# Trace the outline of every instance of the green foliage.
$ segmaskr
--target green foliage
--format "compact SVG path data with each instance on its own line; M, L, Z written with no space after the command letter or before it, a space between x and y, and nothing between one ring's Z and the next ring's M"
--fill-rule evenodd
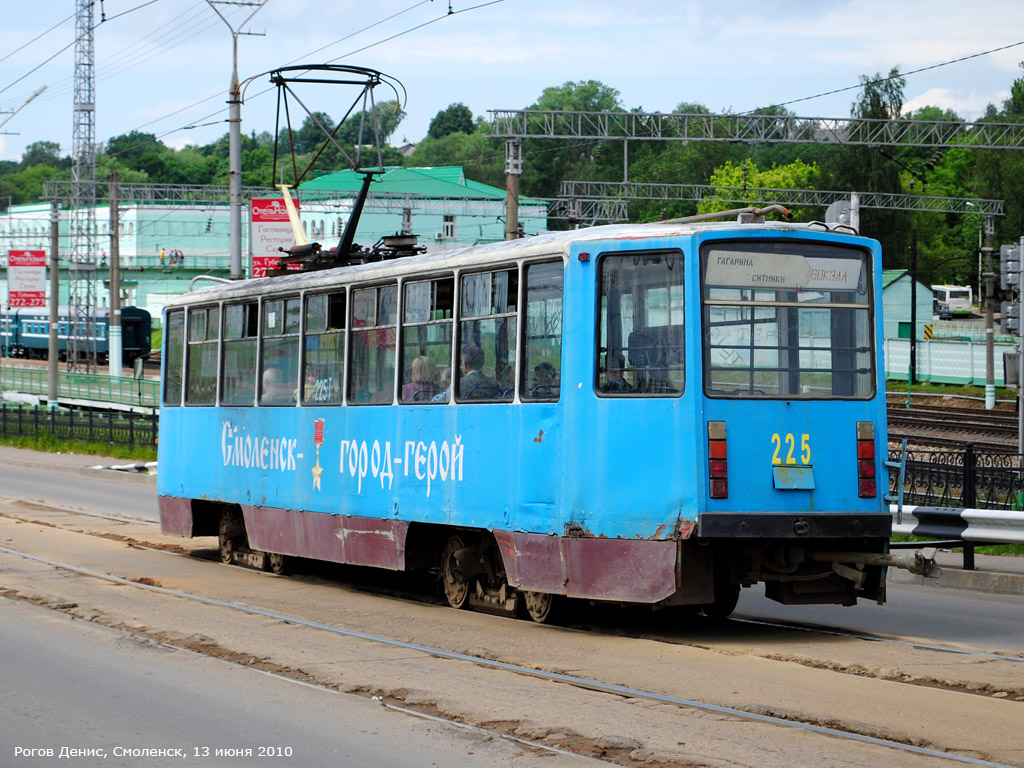
M60 147L57 142L43 141L38 141L28 145L23 155L21 163L21 170L41 165L65 169L71 166L71 158L60 158Z
M140 462L157 461L157 446L137 446L131 451L126 446L110 445L103 443L61 440L51 435L44 435L39 437L16 437L0 438L0 444L42 452L78 454L133 460Z
M752 160L738 164L728 161L713 172L709 183L715 186L732 187L807 190L817 188L819 170L817 164L808 164L797 158L793 163L781 166L774 165L770 168L762 171ZM738 194L733 191L728 193L721 193L721 197L731 200L704 200L698 206L698 213L726 210L739 207L733 200L738 197L754 202L760 202L759 198L752 192L742 192ZM794 210L794 220L809 220L813 212Z
M617 90L598 81L589 80L576 82L566 82L562 86L545 88L536 103L528 108L540 110L596 111L623 111L619 98L620 94Z
M984 198L1004 201L1005 216L995 217L995 244L1018 241L1024 229L1024 152L951 147L943 153L933 149L852 147L819 142L814 144L630 141L625 150L622 141L530 140L523 144L522 195L555 199L564 180L742 185L742 163L747 162L747 186L868 192L912 193L961 198ZM909 266L911 234L916 233L919 275L924 282L977 283L977 255L983 218L976 214L955 215L862 208L860 231L881 241L885 267ZM109 139L97 157L99 180L117 170L123 182L228 184L229 139L227 134L206 145L173 150L152 134L136 131ZM463 166L468 178L497 187L505 187L505 141L486 137L490 126L460 102L454 102L436 114L428 132L408 159L388 146L383 151L384 165ZM44 180L70 178L70 158L60 156L57 143L41 140L29 145L21 162L0 162L0 202L9 197L14 204L40 201ZM371 144L369 119L360 140L358 112L339 127L335 135L343 151L330 144L317 156L325 135L308 116L294 133L295 165L300 173L313 163L305 177L352 166L356 159L356 143ZM618 90L597 80L580 80L546 88L528 109L625 112ZM278 169L273 169L274 134L253 132L242 137L242 172L245 185L262 186L292 179L291 145L286 134L278 149ZM850 109L855 117L888 120L903 115L904 81L895 68L886 75L861 76L862 88ZM628 212L632 221L650 221L694 214L699 208L694 201L630 200ZM1012 83L1007 101L987 107L985 119L1000 122L1024 121L1024 75ZM374 105L383 142L395 134L405 114L393 100ZM908 115L912 120L958 120L951 111L928 105ZM705 105L687 101L680 92L674 113L711 114ZM361 147L360 165L377 165L376 152ZM785 120L792 116L785 108L774 106L758 111ZM337 126L327 113L315 114L329 132ZM797 211L798 218L821 218L822 210ZM701 209L739 206L722 201L703 205Z
M1012 84L1010 98L1004 102L1004 113L1009 117L1020 117L1024 116L1024 78L1019 78ZM1024 62L1020 62L1019 65L1024 70Z
M622 151L620 142L581 142L573 140L534 141L528 147L524 147L521 193L536 197L558 197L561 180L589 180L602 181L622 179ZM537 102L527 108L539 110L599 111L623 111L617 90L597 81L566 82L562 86L545 88Z
M487 137L488 125L483 119L479 119L471 133L454 132L437 139L428 136L419 143L414 151L406 160L406 165L413 167L428 166L461 165L464 169L467 178L500 188L505 186L504 162L504 141Z
M136 168L143 157L152 154L158 155L165 152L174 152L156 138L154 134L132 131L132 132L111 138L106 144L105 153L125 164L126 167Z
M474 122L471 110L465 105L460 102L449 105L446 109L437 113L429 125L428 136L433 139L440 139L454 133L471 134L474 130Z
M49 180L70 178L70 173L66 171L60 171L55 167L47 165L34 165L18 173L6 174L0 181L0 196L12 198L12 203L16 204L36 202L42 199L43 187L43 182Z
M742 161L745 149L739 146L720 142L708 142L680 144L666 144L659 142L639 142L630 145L630 180L669 184L707 184L717 168L729 163ZM630 203L629 211L632 221L654 221L691 215L697 213L697 203L692 201L669 202L652 200Z

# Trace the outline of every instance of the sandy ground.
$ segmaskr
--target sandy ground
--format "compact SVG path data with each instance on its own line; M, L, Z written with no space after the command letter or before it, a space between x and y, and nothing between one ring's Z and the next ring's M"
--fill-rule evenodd
M278 577L165 551L139 548L139 544L169 547L179 552L212 547L214 541L165 538L151 527L85 518L26 504L0 502L0 542L2 546L167 589L203 595L353 631L757 713L782 715L791 719L1011 765L1024 765L1024 664L978 656L940 653L910 646L751 627L742 631L719 629L699 620L664 614L659 622L641 618L628 636L547 626L365 592L371 577L364 571L337 569L330 574ZM82 576L0 552L0 593L217 656L361 695L377 695L393 703L632 765L787 766L816 764L832 766L935 765L938 759L723 714L588 690L360 638ZM74 530L100 533L109 538L84 536Z

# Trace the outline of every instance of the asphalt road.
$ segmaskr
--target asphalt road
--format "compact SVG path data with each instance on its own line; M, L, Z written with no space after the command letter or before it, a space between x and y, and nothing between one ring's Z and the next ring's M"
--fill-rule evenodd
M584 765L585 759L527 751L520 745L474 731L386 709L368 698L332 692L254 670L148 642L115 630L101 628L28 603L0 598L0 657L3 661L4 716L0 720L0 765L24 767L66 765L72 768L163 768L167 766L221 766L262 765L301 768L351 766L419 768L442 765L488 768L499 765L523 768ZM31 753L26 750L53 750L52 755ZM231 751L218 757L218 748Z
M764 598L762 585L744 590L733 618L801 623L809 627L844 630L859 633L917 639L925 643L968 647L998 652L1024 655L1024 597L904 584L890 584L887 589L889 601L883 606L863 601L856 606L783 606Z
M128 460L113 459L63 454L47 454L0 446L0 495L21 499L43 501L96 512L126 514L154 521L159 521L155 477L147 477L112 471L91 471L84 468L91 464L122 465L133 463Z

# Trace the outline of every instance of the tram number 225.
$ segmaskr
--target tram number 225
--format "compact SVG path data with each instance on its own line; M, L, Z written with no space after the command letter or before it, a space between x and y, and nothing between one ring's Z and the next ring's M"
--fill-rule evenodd
M784 435L774 433L771 438L774 449L772 464L785 464L790 465L797 464L797 458L794 454L796 450L796 437L791 432ZM799 461L805 465L811 464L811 451L809 441L809 434L801 434ZM785 449L785 457L781 455Z

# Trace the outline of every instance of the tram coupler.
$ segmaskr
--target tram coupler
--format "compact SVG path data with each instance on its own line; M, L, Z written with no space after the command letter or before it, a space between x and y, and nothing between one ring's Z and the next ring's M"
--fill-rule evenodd
M881 566L897 568L908 571L914 575L925 576L931 575L936 567L935 558L937 550L930 547L917 550L898 553L864 553L825 551L807 553L807 559L819 562L826 562L841 566L856 565Z

